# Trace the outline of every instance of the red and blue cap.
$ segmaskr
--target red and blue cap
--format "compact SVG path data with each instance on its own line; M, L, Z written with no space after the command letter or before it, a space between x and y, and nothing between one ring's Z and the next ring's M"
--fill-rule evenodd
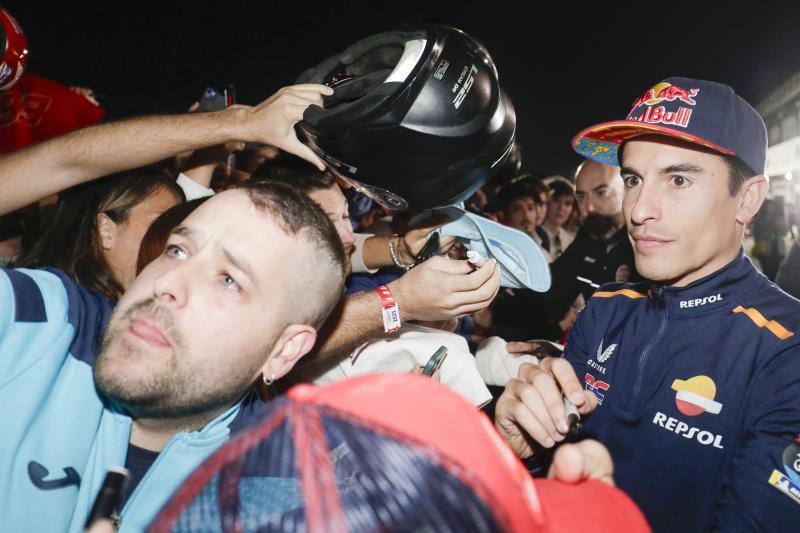
M400 374L370 374L322 386L298 385L281 398L272 401L230 440L187 477L147 529L151 533L270 531L298 531L334 533L381 531L434 531L438 533L623 531L633 533L650 531L642 513L624 492L592 479L573 484L551 479L533 479L487 418L460 396L435 381L423 377Z
M579 154L602 163L619 166L618 149L621 144L637 136L655 134L668 136L703 146L722 154L736 156L757 174L763 174L765 170L767 142L766 128L763 120L754 108L734 92L731 87L714 82L678 77L671 77L646 90L634 103L625 120L602 123L583 130L572 141L573 147Z

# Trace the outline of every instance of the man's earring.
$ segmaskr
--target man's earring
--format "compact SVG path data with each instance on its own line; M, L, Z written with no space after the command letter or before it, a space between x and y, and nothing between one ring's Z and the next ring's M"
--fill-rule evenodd
M272 378L267 379L267 378L262 376L263 381L266 386L271 386L275 379L275 374L273 373L271 377Z

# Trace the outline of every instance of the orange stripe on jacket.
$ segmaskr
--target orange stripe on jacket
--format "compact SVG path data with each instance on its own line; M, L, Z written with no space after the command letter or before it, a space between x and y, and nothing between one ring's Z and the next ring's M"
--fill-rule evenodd
M630 289L623 289L616 291L599 291L594 293L592 297L606 298L611 297L617 295L623 295L629 298L633 299L638 298L642 298L646 297L646 294L639 293Z
M732 310L735 313L743 313L747 316L759 327L766 328L777 337L782 340L786 340L795 334L789 331L779 323L773 320L767 320L759 311L754 308L745 308L741 306L738 306Z

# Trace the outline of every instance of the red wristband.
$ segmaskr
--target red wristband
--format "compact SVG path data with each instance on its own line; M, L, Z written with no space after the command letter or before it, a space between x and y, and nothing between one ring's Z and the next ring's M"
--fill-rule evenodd
M382 301L382 313L385 333L391 333L400 329L401 325L401 322L399 310L397 303L388 287L384 285L377 288L375 290L379 295Z

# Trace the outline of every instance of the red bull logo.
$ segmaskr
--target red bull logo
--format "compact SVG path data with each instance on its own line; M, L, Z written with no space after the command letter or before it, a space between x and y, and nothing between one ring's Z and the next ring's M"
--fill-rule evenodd
M646 90L633 104L632 111L644 104L650 106L657 105L663 101L672 102L677 99L689 105L696 105L694 98L699 93L699 89L686 89L664 82L662 82Z
M627 119L652 124L661 124L677 126L687 128L693 111L690 107L680 107L676 110L668 110L664 105L657 105L662 102L671 102L678 100L690 106L696 105L695 97L699 93L699 89L685 89L668 83L662 82L645 91L635 102ZM646 106L641 114L633 116L637 109L642 106Z

